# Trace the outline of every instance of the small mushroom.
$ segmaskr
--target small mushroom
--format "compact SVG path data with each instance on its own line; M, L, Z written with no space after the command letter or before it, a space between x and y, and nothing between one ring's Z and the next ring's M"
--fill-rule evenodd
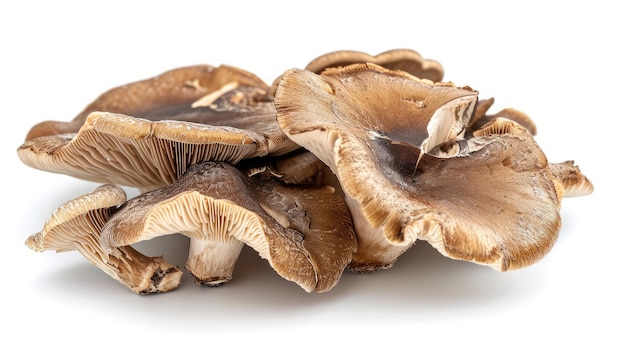
M102 235L104 248L114 249L163 235L180 233L196 240L190 251L186 266L196 279L198 284L215 286L230 280L242 246L246 244L256 250L273 268L281 276L300 285L307 292L321 292L330 290L336 284L356 249L356 239L351 224L351 217L345 204L330 186L287 185L270 178L250 177L229 163L203 162L191 166L181 178L169 186L145 193L129 201L112 216L103 228Z
M198 74L207 70L199 68L176 70L154 79L111 90L89 106L88 111L97 108L109 110L90 112L83 120L84 114L70 123L48 122L34 127L24 144L17 149L18 155L24 163L36 169L65 174L91 181L136 187L144 191L170 184L181 176L190 165L207 160L224 161L236 163L246 158L284 154L300 148L285 136L276 123L273 101L262 101L268 89L266 85L243 71L225 65L208 72L208 77ZM54 134L57 130L71 131L80 120L83 124L77 132ZM200 91L205 95L188 93L188 89Z
M335 173L344 193L353 218L359 246L350 265L351 269L364 272L387 268L418 239L427 241L446 256L487 265L502 271L527 266L544 256L553 246L560 228L559 208L564 189L583 189L582 194L593 189L586 178L556 174L526 128L508 119L495 118L469 136L465 135L476 105L477 93L469 88L457 88L450 84L437 84L371 64L326 70L321 74L295 69L284 74L276 93L277 119L282 129L289 137L315 154Z
M147 294L171 291L178 287L183 273L178 268L167 263L160 257L147 257L128 246L120 246L106 252L102 249L100 235L102 227L119 205L123 204L126 200L126 195L122 189L113 185L102 185L91 193L81 196L62 205L51 215L41 231L29 237L26 242L27 247L35 251L54 250L58 252L77 251L93 264L110 276L123 284L136 293Z

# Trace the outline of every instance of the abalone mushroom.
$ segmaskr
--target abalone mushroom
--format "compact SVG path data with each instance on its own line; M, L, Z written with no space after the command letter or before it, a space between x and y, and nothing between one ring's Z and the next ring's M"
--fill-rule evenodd
M357 63L372 63L386 68L392 70L400 70L422 79L427 79L437 83L443 80L444 72L442 65L437 61L426 59L416 51L409 49L393 49L375 55L371 55L364 52L352 50L343 50L331 52L317 57L306 66L305 70L320 74L328 68L338 68L347 66Z
M443 79L444 73L442 65L435 60L425 59L416 51L409 49L393 49L375 55L371 55L364 52L352 50L340 50L331 52L318 56L307 64L304 69L318 74L329 68L336 68L358 63L373 63L392 70L401 70L417 77L430 80L434 82L439 82ZM274 81L271 88L271 96L275 95L276 88L281 78L279 75Z
M110 91L91 104L88 110L99 108L138 114L146 118L117 113L93 111L87 116L77 133L43 135L26 141L18 150L18 154L24 163L35 168L68 175L91 181L137 187L143 192L164 187L176 181L192 165L207 160L226 161L234 164L246 158L283 154L300 148L285 136L276 124L274 103L262 100L268 90L266 85L246 72L226 66L221 66L206 73L204 68L195 67L172 71L154 79L131 84ZM190 238L190 257L195 257L205 246L206 242ZM74 124L50 123L47 130L68 129ZM202 92L202 96L191 93L189 89ZM47 128L37 127L33 129L40 132Z
M446 256L487 265L502 271L526 266L542 258L553 246L560 228L559 210L562 196L569 193L565 188L579 188L582 195L591 192L593 187L584 176L562 178L563 172L556 174L528 130L508 119L495 118L468 137L465 133L475 111L477 93L471 89L419 79L404 72L389 70L374 64L356 64L342 68L328 69L320 74L298 69L285 72L276 92L277 119L284 132L297 143L317 155L337 176L352 215L359 244L350 266L354 270L364 272L390 267L400 255L418 240L425 240ZM573 165L565 164L569 172L580 173ZM574 178L579 184L569 183Z
M192 104L205 102L216 94L223 95L226 91L246 87L252 91L257 89L266 90L267 86L261 79L249 72L232 66L224 65L216 67L209 65L197 65L172 69L151 78L126 84L111 89L103 93L90 103L70 122L49 120L41 122L33 126L26 136L25 141L29 141L38 137L60 135L70 133L76 133L83 125L86 119L91 113L96 111L116 113L154 120L175 119L203 123L206 119L206 111L192 109Z
M18 148L18 154L24 163L37 169L64 174L91 181L135 187L144 192L170 185L182 176L190 166L206 160L223 161L235 164L243 159L286 154L301 148L284 135L276 122L273 102L265 100L268 87L251 73L228 66L213 68L199 66L172 70L152 79L129 84L109 91L92 103L70 123L58 122L43 122L32 129L23 145ZM190 261L213 244L192 237L190 241ZM74 133L74 128L81 122L82 126Z
M19 157L27 165L40 170L70 175L77 178L100 183L111 183L139 188L144 192L170 184L181 176L190 165L207 160L223 161L237 163L243 159L268 155L286 153L300 147L285 139L286 138L275 123L275 115L256 116L249 119L240 118L231 120L231 126L219 126L177 121L151 121L130 116L105 112L93 112L78 133L42 137L34 139L21 145L18 150Z
M166 262L160 257L147 257L128 246L120 246L106 252L102 248L100 240L100 233L104 224L118 207L126 201L126 193L120 188L113 185L102 185L92 192L74 199L60 206L50 217L40 232L32 235L27 239L26 244L30 249L37 251L54 250L58 252L77 251L93 264L110 276L123 284L136 293L147 294L171 291L178 287L182 276L182 271Z
M154 79L130 84L110 91L91 104L87 111L91 111L85 118L83 113L70 123L58 122L46 122L33 127L26 140L17 150L20 160L33 168L64 174L91 181L136 187L144 191L170 184L181 176L190 165L207 160L224 161L236 163L245 158L284 154L300 148L283 134L276 122L273 101L263 101L269 87L249 73L227 66L221 66L202 75L207 69L195 67L172 71ZM71 132L82 121L82 125L77 132ZM92 111L97 108L105 111Z
M236 261L244 244L248 245L258 252L280 276L296 283L306 291L325 292L335 286L356 249L356 241L349 212L342 198L336 195L332 187L307 185L287 185L270 178L250 177L229 163L219 162L201 162L190 167L184 175L171 185L142 194L130 200L111 217L102 230L102 240L104 247L112 250L163 235L180 233L194 239L198 246L192 246L186 266L195 277L198 284L214 286L231 280Z

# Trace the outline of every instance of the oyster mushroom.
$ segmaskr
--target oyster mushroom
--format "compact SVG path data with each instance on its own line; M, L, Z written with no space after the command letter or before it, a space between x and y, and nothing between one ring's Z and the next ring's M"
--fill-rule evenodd
M277 119L282 129L289 137L315 154L335 173L344 193L353 218L359 245L350 265L350 269L366 272L388 267L417 240L425 240L446 256L487 265L502 271L527 266L544 256L554 244L560 228L559 210L561 199L568 189L579 188L582 194L592 191L591 185L583 175L563 177L566 172L556 174L527 129L510 120L495 118L467 138L465 133L474 113L478 94L473 90L418 79L406 73L388 70L375 64L357 64L338 69L328 69L319 75L305 70L291 69L284 74L276 93ZM579 174L578 168L565 164L568 171Z
M181 176L190 165L207 160L224 161L236 163L246 158L284 154L300 148L285 136L276 123L273 101L262 101L268 88L264 83L243 71L227 66L221 66L206 73L207 68L194 67L175 70L151 80L139 82L111 90L89 106L87 116L83 113L70 123L58 122L46 122L33 127L26 140L17 150L20 160L33 168L64 174L91 181L136 187L144 191L170 184ZM76 132L72 132L81 121L82 125ZM60 130L68 133L56 134Z
M38 169L65 174L90 181L136 187L145 192L169 185L181 177L191 165L207 160L224 161L236 164L242 159L285 154L300 148L283 134L275 119L275 109L272 101L265 100L268 88L266 84L248 72L228 66L217 67L195 66L169 71L153 79L133 83L113 89L99 97L71 122L45 122L33 127L26 140L18 149L18 155L25 164ZM212 244L192 237L190 241L190 258L197 257ZM74 130L82 121L82 126L75 133Z
M264 174L264 177L271 177L287 184L299 184L336 185L334 178L329 172L328 168L317 156L305 149L301 148L289 154L277 156L269 156L261 158L250 159L244 160L238 164L238 167L244 169L249 176Z
M179 180L169 186L145 193L129 201L112 216L101 231L104 248L114 249L163 235L180 233L194 239L199 247L192 246L186 265L199 284L212 286L219 285L231 279L236 261L244 243L253 248L268 262L279 275L298 284L306 291L325 292L335 286L356 249L356 239L352 228L350 214L344 202L331 187L304 185L287 185L270 178L249 177L242 171L227 163L204 162L193 165Z
M433 60L425 59L416 51L409 49L393 49L378 54L374 56L361 51L347 50L341 50L328 53L319 56L308 63L304 69L318 74L329 68L333 68L342 67L357 63L373 63L392 70L401 70L419 78L428 79L434 82L439 82L443 79L444 73L443 68L439 62ZM271 88L271 96L274 96L281 77L277 77L274 81Z
M320 56L311 61L304 69L316 73L322 73L325 69L335 67L342 67L357 63L373 63L391 70L402 70L416 77L430 80L434 82L440 82L443 78L444 72L443 68L439 62L432 60L425 59L416 51L409 49L393 49L378 54L374 56L363 52L350 50L342 50L329 53Z
M222 94L230 89L247 87L251 92L257 89L266 90L267 86L262 80L251 73L235 67L224 65L217 67L206 65L196 65L169 70L155 77L140 81L130 83L111 89L86 106L72 121L47 121L41 122L32 127L24 140L28 141L42 136L59 135L77 132L83 125L87 117L93 112L98 111L124 114L152 120L175 119L203 123L206 119L207 110L190 108L196 101L207 103L208 99L216 94Z
M41 231L29 237L26 242L27 247L35 251L54 250L58 252L77 251L93 264L110 276L123 284L136 293L147 294L169 291L178 287L183 273L178 268L167 263L160 257L147 257L128 246L121 246L107 252L103 250L100 240L100 234L102 227L119 205L123 204L126 200L126 195L122 189L113 185L102 185L91 193L81 196L62 205L51 215Z

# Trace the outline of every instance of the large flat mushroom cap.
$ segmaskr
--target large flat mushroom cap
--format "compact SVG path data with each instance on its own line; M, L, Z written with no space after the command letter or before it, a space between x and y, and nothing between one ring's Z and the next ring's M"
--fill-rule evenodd
M245 173L226 163L202 162L191 167L181 178L171 185L145 193L129 201L110 219L103 230L103 240L106 247L113 248L130 244L162 235L180 233L197 240L220 242L235 240L246 244L256 250L284 278L295 282L307 291L327 291L336 284L356 248L356 242L349 213L342 199L335 195L332 188L283 184L272 179L249 178ZM235 254L229 260L237 260Z
M562 185L554 175L545 156L527 129L517 123L501 118L496 118L479 130L470 138L458 142L459 156L442 159L427 155L419 167L415 193L419 200L430 207L429 211L436 214L440 229L423 238L448 257L484 264L501 271L523 268L537 262L549 252L557 240L561 225L560 210L562 195ZM409 227L405 231L416 230Z
M268 155L280 155L301 148L284 135L276 122L273 102L262 100L267 91L267 86L230 67L221 66L211 72L220 82L232 79L226 86L210 90L205 85L213 82L194 80L194 88L202 91L206 95L192 101L187 95L170 97L176 101L168 105L158 99L141 104L133 100L128 106L122 106L120 94L126 90L134 91L149 83L139 83L122 88L115 89L104 95L103 102L93 104L100 107L114 106L113 110L123 110L124 113L102 112L98 111L92 112L85 118L81 127L75 133L53 134L30 138L17 149L18 155L24 163L34 168L52 172L66 174L91 181L137 187L145 191L169 184L180 177L191 164L207 160L223 161L237 163L243 159ZM178 91L179 85L190 84L175 80L180 84L170 87L172 91ZM164 83L158 79L151 82L161 87ZM139 116L124 114L139 112ZM168 95L163 91L157 96ZM256 82L257 86L249 85Z
M457 87L450 83L435 83L415 77L405 72L389 70L374 64L355 64L342 68L332 68L319 75L305 70L291 69L284 74L276 97L277 119L282 130L299 144L309 146L300 136L309 139L309 132L318 130L326 134L335 136L354 135L364 141L384 138L429 149L442 142L455 139L464 133L467 124L472 116L473 109L478 93L467 87ZM333 169L324 152L310 150Z
M395 260L412 242L415 238L399 239L394 228L381 232L380 225L387 217L376 209L380 200L378 196L385 197L385 181L371 175L377 172L392 174L378 163L389 158L385 150L376 147L383 141L388 141L394 145L411 145L413 150L428 150L444 141L454 140L462 136L471 117L478 94L473 89L457 87L450 83L435 83L415 77L405 72L389 70L374 64L354 64L346 67L327 69L320 75L305 70L293 69L284 73L276 95L277 120L284 132L297 143L303 146L313 153L329 167L338 178L355 222L359 243L359 250L354 257L353 268L364 271L390 266ZM359 188L358 183L373 188L363 192ZM415 172L417 161L406 172ZM364 261L357 269L355 261ZM378 252L370 258L368 252ZM381 189L379 193L373 194L374 189ZM363 254L368 258L359 258Z
M421 81L387 71L374 65L353 65L344 69L328 70L319 75L301 70L290 70L284 74L276 94L278 122L289 137L315 154L331 168L338 178L355 222L359 246L350 266L356 270L366 271L387 267L417 239L427 241L446 256L488 265L499 271L524 267L542 258L553 246L560 228L559 212L563 183L553 172L544 155L526 128L508 119L495 118L470 135L464 134L473 114L477 95L471 90L439 85L426 85Z
M206 65L196 65L172 69L154 77L113 88L97 97L94 101L90 103L71 121L44 121L33 126L26 136L26 141L43 136L64 134L77 132L91 113L98 111L124 114L152 120L173 119L175 115L179 115L181 110L188 110L191 104L206 96L219 91L225 87L247 87L256 89L267 90L267 85L260 79L249 72L235 67L224 65L217 67Z

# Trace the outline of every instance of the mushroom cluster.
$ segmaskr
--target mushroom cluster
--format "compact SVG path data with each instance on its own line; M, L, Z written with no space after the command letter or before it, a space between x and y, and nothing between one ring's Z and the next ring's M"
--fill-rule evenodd
M254 249L281 276L309 292L327 292L337 284L344 271L369 272L388 268L418 240L426 241L447 257L489 266L499 271L523 268L543 258L555 244L561 225L560 208L563 197L591 194L593 186L572 161L551 164L535 141L536 126L525 113L511 108L489 114L494 98L479 99L477 90L443 81L443 68L437 61L425 59L414 50L396 49L375 56L355 51L337 51L320 56L303 68L288 69L269 85L253 74L237 67L200 65L173 69L153 78L120 86L103 93L69 122L45 121L33 126L16 153L30 167L104 184L89 193L64 203L50 217L41 231L30 236L25 243L33 250L78 251L94 265L138 294L166 292L179 286L184 271L158 257L147 257L132 247L136 243L163 235L180 234L189 237L189 250L185 267L199 285L218 286L232 279L236 262L244 244ZM140 189L140 194L128 200L123 185Z

